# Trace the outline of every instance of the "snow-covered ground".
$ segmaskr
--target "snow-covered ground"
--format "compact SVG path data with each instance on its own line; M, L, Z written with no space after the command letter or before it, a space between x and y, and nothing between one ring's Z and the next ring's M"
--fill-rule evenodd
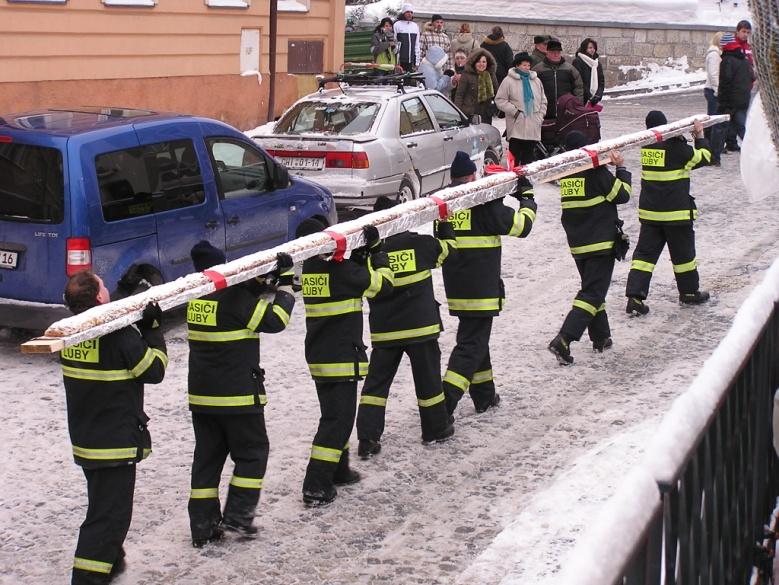
M739 176L739 155L723 156L723 167L695 170L692 185L702 215L696 227L702 285L714 293L711 303L697 308L679 307L670 262L665 253L654 274L647 318L631 319L624 314L624 287L629 263L618 263L608 301L615 348L604 354L593 354L586 341L573 345L575 366L562 369L545 348L560 326L579 284L559 220L559 196L551 185L537 185L538 222L528 240L505 240L503 267L509 305L494 324L491 348L501 402L499 409L477 416L467 399L458 407L455 438L441 445L422 446L408 363L404 362L391 394L382 452L376 460L354 463L366 479L341 491L332 506L306 510L299 493L319 410L303 356L304 319L300 304L286 332L263 337L262 359L270 401L265 413L271 442L270 462L258 514L259 538L252 542L230 541L196 551L190 545L186 509L193 438L186 405L186 329L180 317L166 327L171 367L163 384L147 387L146 404L155 453L139 466L134 518L126 544L128 568L119 585L263 583L304 584L551 584L567 551L643 453L665 410L688 385L729 327L737 309L779 252L779 224L772 198L748 199ZM61 377L55 356L20 355L13 339L0 339L4 425L0 429L4 452L0 475L0 584L65 583L86 501L84 476L71 458ZM683 95L641 97L607 103L602 116L605 139L640 129L647 110L663 109L671 121L706 109L702 91ZM441 345L445 361L453 345L457 321L445 314ZM638 231L637 196L621 210L634 243ZM638 151L627 151L626 160L638 185ZM437 297L444 298L440 275L435 274ZM233 468L227 463L223 487Z

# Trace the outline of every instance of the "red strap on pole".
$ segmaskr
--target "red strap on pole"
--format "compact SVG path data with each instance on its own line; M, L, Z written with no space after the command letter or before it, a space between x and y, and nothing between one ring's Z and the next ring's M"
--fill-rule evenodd
M446 202L438 197L432 195L428 198L432 200L437 204L439 211L439 217L441 221L446 221L449 216L448 207Z
M596 168L600 166L600 162L599 160L598 153L595 151L588 149L584 148L580 149L583 150L590 157L593 164L593 168Z
M513 172L518 176L525 176L526 174L526 166L524 165L520 165L509 169Z
M223 289L227 287L227 282L225 278L222 274L212 270L206 270L201 273L212 282L217 290Z
M344 235L338 232L328 230L323 231L328 235L335 241L336 245L336 249L333 255L333 260L339 262L343 261L347 243Z
M665 139L664 138L661 132L657 131L658 130L651 129L657 140L657 142L661 142Z

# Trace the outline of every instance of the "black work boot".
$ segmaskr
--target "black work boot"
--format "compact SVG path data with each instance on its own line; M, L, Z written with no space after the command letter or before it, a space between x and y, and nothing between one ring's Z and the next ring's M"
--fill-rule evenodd
M501 400L500 396L497 392L493 395L492 399L485 404L481 405L475 407L476 412L480 414L485 412L490 409L498 406Z
M446 427L439 432L429 435L423 435L422 440L424 444L438 443L445 442L453 436L454 432L454 426L452 423L448 423Z
M567 366L573 364L574 360L570 352L570 344L562 334L558 334L549 344L548 347L549 351L556 357L560 365Z
M221 526L225 531L230 532L245 538L254 538L258 531L257 527L253 525L253 521L247 521L229 517L225 517L222 522Z
M314 487L311 488L303 487L303 499L305 504L311 506L319 506L331 503L337 497L337 491L334 485L330 485L326 486Z
M366 460L377 454L381 451L381 445L380 441L376 440L366 439L368 440L358 440L358 454L362 459Z
M194 548L202 548L208 544L221 540L224 536L224 531L221 526L216 526L212 528L210 535L204 538L192 538L192 544Z
M594 352L595 351L601 353L605 350L613 348L613 342L611 337L606 337L606 338L594 340L592 342Z
M649 307L645 304L643 300L636 297L629 297L627 303L625 312L630 315L640 316L645 315L649 312Z
M710 299L710 295L708 291L703 291L699 290L693 293L684 293L680 294L679 298L680 304L686 304L697 305L705 303Z
M349 458L349 449L345 449L342 453L337 467L333 477L333 482L335 486L341 486L354 484L360 481L361 477L360 473L350 467Z

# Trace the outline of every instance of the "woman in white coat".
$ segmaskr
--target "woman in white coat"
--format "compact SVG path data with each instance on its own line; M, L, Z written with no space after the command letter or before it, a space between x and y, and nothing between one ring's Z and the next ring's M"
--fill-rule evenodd
M535 71L531 71L532 59L528 53L522 52L514 57L513 66L500 86L494 100L497 107L506 114L506 135L509 141L509 149L517 164L529 164L536 159L536 143L541 140L541 127L547 108L547 100L542 84Z

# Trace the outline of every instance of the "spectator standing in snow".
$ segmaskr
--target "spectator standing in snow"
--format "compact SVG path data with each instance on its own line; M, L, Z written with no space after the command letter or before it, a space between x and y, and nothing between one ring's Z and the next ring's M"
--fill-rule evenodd
M82 467L87 483L88 507L86 517L80 528L72 571L72 585L107 584L125 568L123 544L131 522L137 463L151 454L151 438L146 426L149 418L144 412L144 383L157 384L163 380L167 363L166 346L160 327L162 314L159 306L149 304L136 328L128 326L95 339L82 342L62 350L60 355L66 396L69 431L75 463ZM81 271L68 278L64 296L65 303L75 315L110 301L108 292L101 279L90 271Z
M477 114L481 116L483 123L491 124L494 111L494 99L498 84L496 76L496 64L492 54L484 49L478 49L470 54L467 59L464 71L459 80L454 100L456 105L469 117Z
M513 62L514 66L499 87L495 100L496 107L506 113L506 135L509 141L509 149L517 164L529 164L535 160L535 147L537 142L541 140L541 129L547 106L547 99L541 82L538 78L537 73L531 70L532 57L527 53L523 52L516 55Z
M425 85L427 89L434 89L442 93L448 93L451 89L453 71L445 68L448 59L448 55L441 47L433 46L428 50L427 54L418 67L418 71L424 75Z
M454 54L454 74L452 78L452 84L451 99L454 100L456 89L462 74L464 71L468 55L464 49L458 49Z
M398 57L398 62L405 72L409 72L414 71L418 65L420 60L420 33L418 25L413 20L413 6L410 4L404 4L401 9L401 16L393 26L397 43L399 44Z
M579 341L586 329L595 351L601 352L613 346L605 303L606 297L611 281L615 260L624 258L626 247L622 243L620 228L622 223L618 216L617 205L627 203L631 193L631 174L624 166L624 159L618 151L612 151L610 162L616 166L616 176L609 171L605 165L576 173L560 179L560 189L562 213L561 221L566 234L569 247L581 279L581 286L557 336L550 343L548 348L557 358L560 365L571 365L574 359L570 351L570 342ZM582 148L588 144L586 136L578 131L572 131L565 138L566 151Z
M736 27L736 40L741 47L743 52L750 64L750 65L754 67L753 53L749 41L749 37L752 31L752 26L750 22L746 20L741 20Z
M721 58L720 40L724 32L717 32L712 36L710 44L705 53L705 60L706 82L704 86L704 95L707 105L707 115L713 115L717 114L718 108L718 97L719 73ZM719 167L720 153L716 151L716 146L712 143L712 164ZM711 140L712 127L708 127L704 130L706 138Z
M392 20L386 16L375 29L371 42L371 50L374 62L380 65L389 65L396 66L398 62L397 51L397 43L395 37Z
M532 61L531 64L531 68L541 62L546 56L548 41L552 38L548 35L536 35L534 38L534 48L531 54Z
M547 54L543 61L532 68L537 74L543 85L548 103L545 119L556 119L556 102L562 95L573 94L581 101L583 97L583 85L581 77L578 71L562 57L562 45L558 39L550 39L547 44Z
M605 81L603 67L599 61L598 48L597 42L591 38L586 38L581 44L572 63L574 68L578 71L581 77L583 86L583 102L585 106L588 103L595 105L601 101L605 87Z
M491 32L484 40L481 44L481 48L485 49L491 53L496 63L496 77L499 86L502 82L511 66L513 58L513 52L505 38L501 26L494 26Z
M444 29L444 20L440 15L434 14L431 19L430 23L425 25L425 29L420 38L420 52L421 58L425 57L429 49L434 46L439 46L445 51L447 58L445 69L451 69L451 41Z
M717 124L712 132L713 148L715 165L719 158L719 153L723 152L723 145L728 137L728 132L734 133L733 143L726 146L729 151L739 151L740 149L735 138L735 134L743 140L745 133L746 118L751 96L751 89L754 78L754 72L740 45L732 33L725 33L720 40L722 51L719 76L718 91L718 114L730 114L730 124Z
M467 23L463 23L460 28L460 32L453 37L451 41L451 49L452 58L454 59L456 52L461 50L465 52L466 56L479 47L479 43L474 37L470 30L470 25Z

